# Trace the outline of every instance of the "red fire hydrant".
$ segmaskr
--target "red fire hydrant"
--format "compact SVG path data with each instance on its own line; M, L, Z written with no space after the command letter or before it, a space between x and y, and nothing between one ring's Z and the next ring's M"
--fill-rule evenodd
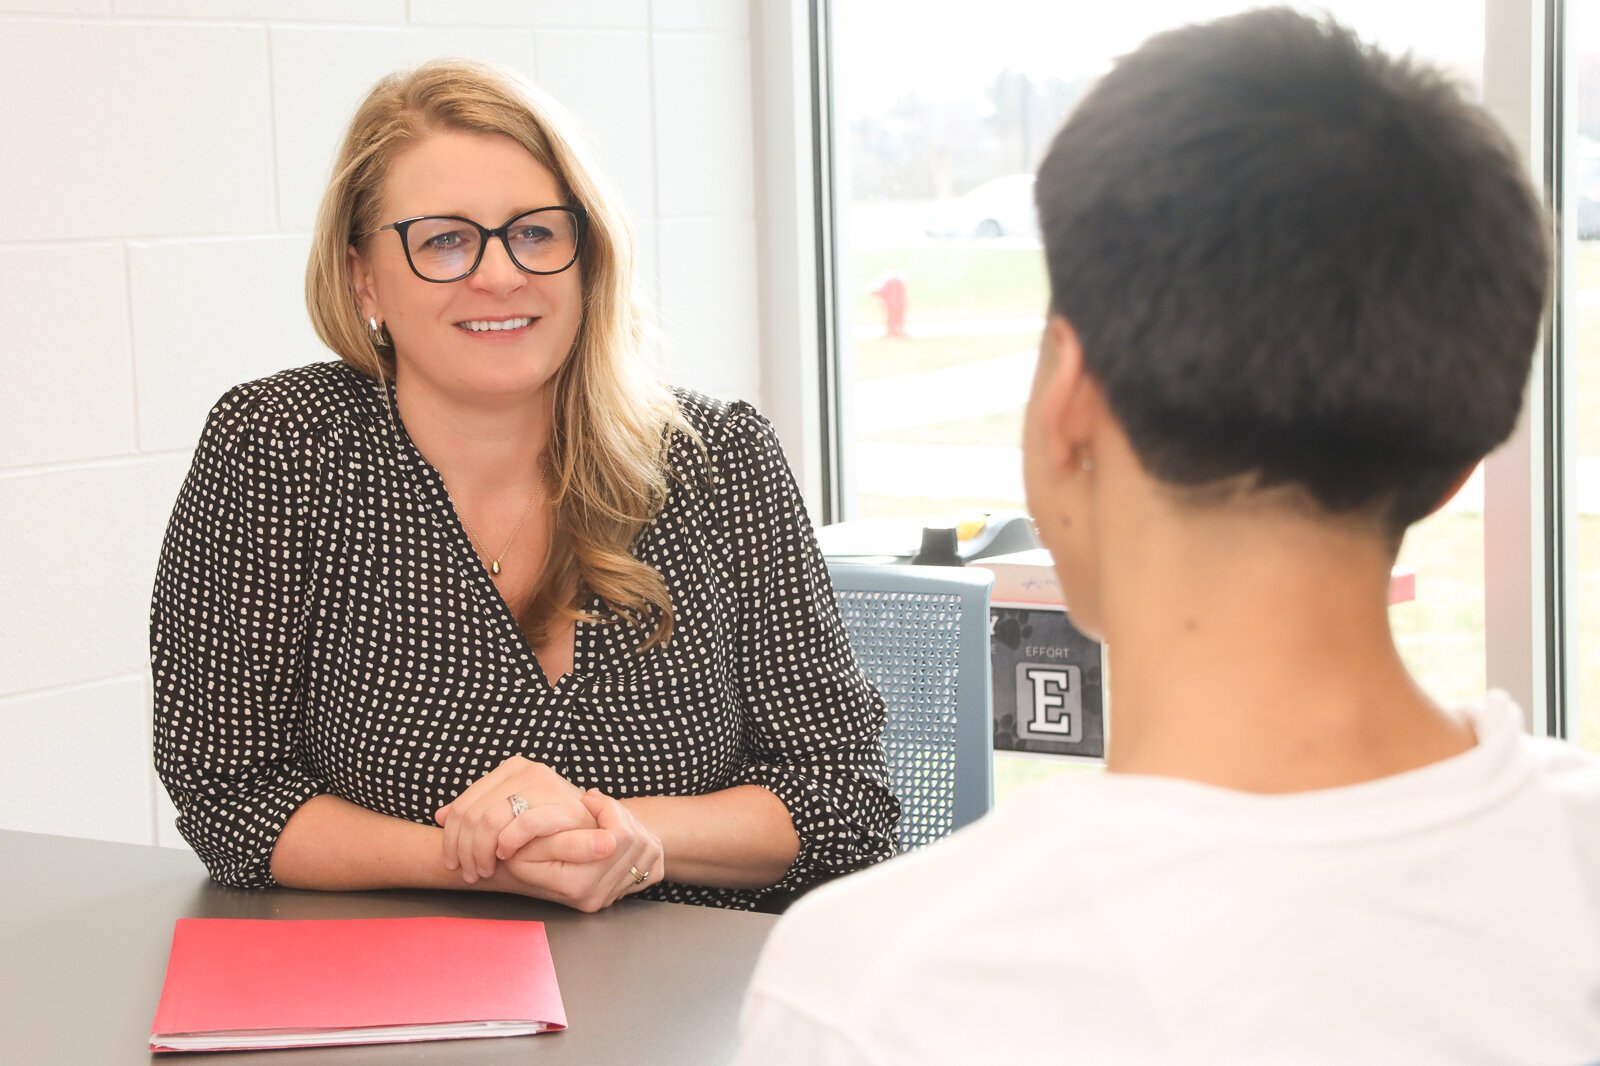
M907 306L907 288L904 276L898 272L888 272L878 278L870 291L882 301L886 317L886 337L906 337L905 321Z

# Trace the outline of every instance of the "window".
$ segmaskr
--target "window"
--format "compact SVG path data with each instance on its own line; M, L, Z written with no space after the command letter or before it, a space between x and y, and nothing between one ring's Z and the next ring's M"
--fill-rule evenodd
M1092 18L1072 6L996 0L977 8L957 0L852 0L829 5L832 186L839 421L836 447L842 518L958 514L1023 509L1018 443L1021 413L1048 296L1039 240L1032 216L1030 176L1065 114L1115 57L1160 29L1257 6L1246 1L1150 0L1096 10ZM1535 620L1543 618L1545 586L1510 583L1524 603L1507 613L1485 576L1533 567L1540 553L1529 544L1487 558L1485 514L1506 495L1526 497L1540 460L1500 459L1493 492L1482 469L1443 510L1412 529L1398 563L1416 572L1416 600L1392 608L1396 634L1408 664L1429 691L1446 702L1478 700L1487 684L1506 685L1533 710L1543 710L1547 686L1513 680L1543 676ZM1568 647L1577 707L1600 700L1600 514L1584 516L1586 486L1600 497L1600 168L1600 0L1574 0L1572 48L1579 90L1567 170L1579 197L1564 252L1571 272L1569 332L1577 344L1568 382L1576 399L1573 469L1579 515L1568 534L1581 560L1576 628ZM1545 8L1534 0L1336 0L1324 6L1369 41L1446 67L1481 98L1491 65L1497 79L1542 100L1538 33L1486 35L1485 25L1538 26ZM1572 712L1565 725L1569 734L1600 751L1600 715ZM998 768L1001 782L1034 772ZM1486 601L1509 617L1492 626ZM1491 666L1514 662L1508 682Z

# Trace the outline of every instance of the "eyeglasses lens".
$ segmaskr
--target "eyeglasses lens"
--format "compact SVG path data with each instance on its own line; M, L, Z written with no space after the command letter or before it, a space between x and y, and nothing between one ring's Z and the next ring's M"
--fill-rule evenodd
M577 233L574 216L566 211L545 209L528 213L508 224L507 231L508 242L513 256L523 268L538 271L553 271L562 269L570 263L576 254Z
M439 281L455 280L471 272L479 261L483 236L479 229L459 219L444 217L425 217L412 223L406 233L412 267L424 278ZM574 215L562 209L541 209L519 216L505 226L507 246L518 265L525 270L542 273L558 272L570 265L576 256L577 228Z
M459 219L427 217L413 222L406 233L411 262L419 275L432 280L450 280L466 274L478 259L482 237L476 228Z

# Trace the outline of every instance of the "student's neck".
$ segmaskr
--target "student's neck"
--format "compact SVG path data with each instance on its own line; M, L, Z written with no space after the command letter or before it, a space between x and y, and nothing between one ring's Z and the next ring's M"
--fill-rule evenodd
M457 503L523 495L539 477L540 461L550 438L551 415L548 394L515 402L480 402L451 395L421 382L402 377L397 381L396 403L409 435L420 452L440 472Z
M1113 718L1108 767L1115 772L1156 774L1260 793L1294 792L1352 784L1410 770L1458 754L1475 743L1469 726L1434 705L1409 677L1394 644L1387 618L1389 556L1382 542L1310 522L1264 523L1256 519L1201 521L1198 528L1149 533L1119 552L1115 598L1104 604Z

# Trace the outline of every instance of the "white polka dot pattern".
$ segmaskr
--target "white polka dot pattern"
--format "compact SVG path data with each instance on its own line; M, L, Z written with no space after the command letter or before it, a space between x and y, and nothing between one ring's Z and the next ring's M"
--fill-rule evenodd
M513 753L546 762L570 780L617 796L701 794L747 783L768 788L788 805L801 841L800 855L779 886L755 893L663 882L646 897L733 907L774 907L810 885L890 856L898 807L885 782L882 700L855 666L796 485L769 425L750 407L679 391L680 405L706 447L675 439L669 456L678 475L662 514L642 532L634 552L663 573L676 610L676 630L667 646L637 653L651 626L626 624L595 599L588 606L605 620L578 624L572 673L550 686L450 508L439 474L418 454L377 385L335 362L285 372L232 390L213 409L171 519L156 580L151 621L156 767L179 811L179 829L221 883L244 887L271 886L270 853L289 815L314 794L333 793L385 814L431 825L432 812Z

